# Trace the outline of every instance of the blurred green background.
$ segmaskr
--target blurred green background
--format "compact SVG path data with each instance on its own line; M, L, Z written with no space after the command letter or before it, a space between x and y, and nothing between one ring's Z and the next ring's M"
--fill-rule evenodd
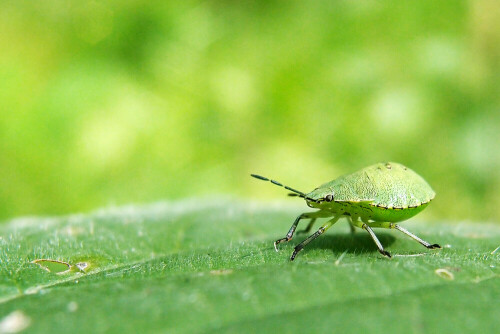
M421 174L438 193L435 202L424 214L431 219L500 221L500 8L497 1L202 1L38 1L0 1L0 220L22 215L64 214L103 206L220 194L263 200L284 197L285 192L250 178L248 173L260 173L305 191L341 175L380 161L400 161Z

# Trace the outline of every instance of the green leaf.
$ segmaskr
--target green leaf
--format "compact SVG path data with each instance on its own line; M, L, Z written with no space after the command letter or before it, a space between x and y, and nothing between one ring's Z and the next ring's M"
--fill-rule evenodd
M272 332L287 333L328 331L341 333L366 331L390 333L471 332L479 333L494 332L500 327L500 285L498 264L500 253L500 226L492 224L425 223L416 219L401 224L425 240L445 246L440 250L428 250L397 231L375 230L380 240L393 255L392 259L382 258L367 233L360 230L351 236L347 223L342 220L300 253L294 262L288 261L293 248L305 235L298 235L288 244L281 245L279 253L274 251L273 241L284 236L301 207L220 199L211 200L194 199L177 202L103 210L87 215L76 215L58 218L33 218L19 219L0 227L0 332L10 328L36 333L62 332L69 333L117 332L121 333L154 332L194 333L199 332ZM56 267L41 265L55 260Z

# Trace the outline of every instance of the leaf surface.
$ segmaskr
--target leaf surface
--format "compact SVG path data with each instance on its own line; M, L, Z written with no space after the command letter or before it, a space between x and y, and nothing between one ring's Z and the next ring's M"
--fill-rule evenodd
M494 224L425 223L416 218L401 224L427 241L441 244L444 249L431 251L396 231L375 230L381 242L394 255L391 260L381 257L369 236L360 230L351 236L347 223L342 220L298 255L294 263L288 260L294 246L306 236L298 235L288 244L282 245L278 253L274 251L273 241L284 236L301 208L280 203L260 203L221 199L207 200L193 199L176 202L102 210L89 214L55 218L34 218L18 219L0 227L0 331L10 314L23 314L27 327L26 332L40 333L55 332L89 333L104 332L129 333L144 332L194 333L205 332L276 332L285 333L329 331L358 333L364 331L391 333L466 332L493 332L500 327L500 285L498 264L500 253L500 227ZM35 260L61 261L44 268ZM66 271L64 263L72 266Z

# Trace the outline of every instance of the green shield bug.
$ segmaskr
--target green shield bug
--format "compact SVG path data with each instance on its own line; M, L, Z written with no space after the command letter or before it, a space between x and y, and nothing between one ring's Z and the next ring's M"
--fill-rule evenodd
M372 238L381 254L390 258L390 253L385 250L371 228L386 228L399 230L429 249L442 248L437 244L430 244L395 223L411 218L423 210L435 196L435 193L426 181L415 172L401 164L392 162L374 164L351 174L344 175L319 187L308 193L304 193L262 176L251 174L251 176L261 180L267 181L291 191L290 195L304 198L309 207L320 210L313 212L303 213L297 217L285 237L274 242L274 246L277 252L277 244L291 240L300 220L305 219L311 219L304 232L309 232L317 218L331 218L314 233L296 246L290 258L293 261L298 253L308 244L322 234L343 216L348 218L352 232L356 227L366 230Z

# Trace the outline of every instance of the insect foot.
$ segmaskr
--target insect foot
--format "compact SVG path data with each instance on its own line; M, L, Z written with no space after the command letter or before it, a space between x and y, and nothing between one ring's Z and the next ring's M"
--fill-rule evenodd
M298 248L300 247L295 247L294 251L291 256L290 259L290 261L293 261L298 253L302 250L302 247Z
M385 256L389 258L392 258L391 254L387 251L383 250L379 250L380 253Z
M291 238L285 237L286 238L279 239L274 242L274 247L276 252L278 252L277 244L278 246L278 244L283 242L287 242L291 240Z
M295 247L294 251L290 257L290 261L293 261L298 253L299 252L309 243L318 237L322 234L332 225L338 220L338 217L336 217L331 220L318 229L315 233L311 235Z

